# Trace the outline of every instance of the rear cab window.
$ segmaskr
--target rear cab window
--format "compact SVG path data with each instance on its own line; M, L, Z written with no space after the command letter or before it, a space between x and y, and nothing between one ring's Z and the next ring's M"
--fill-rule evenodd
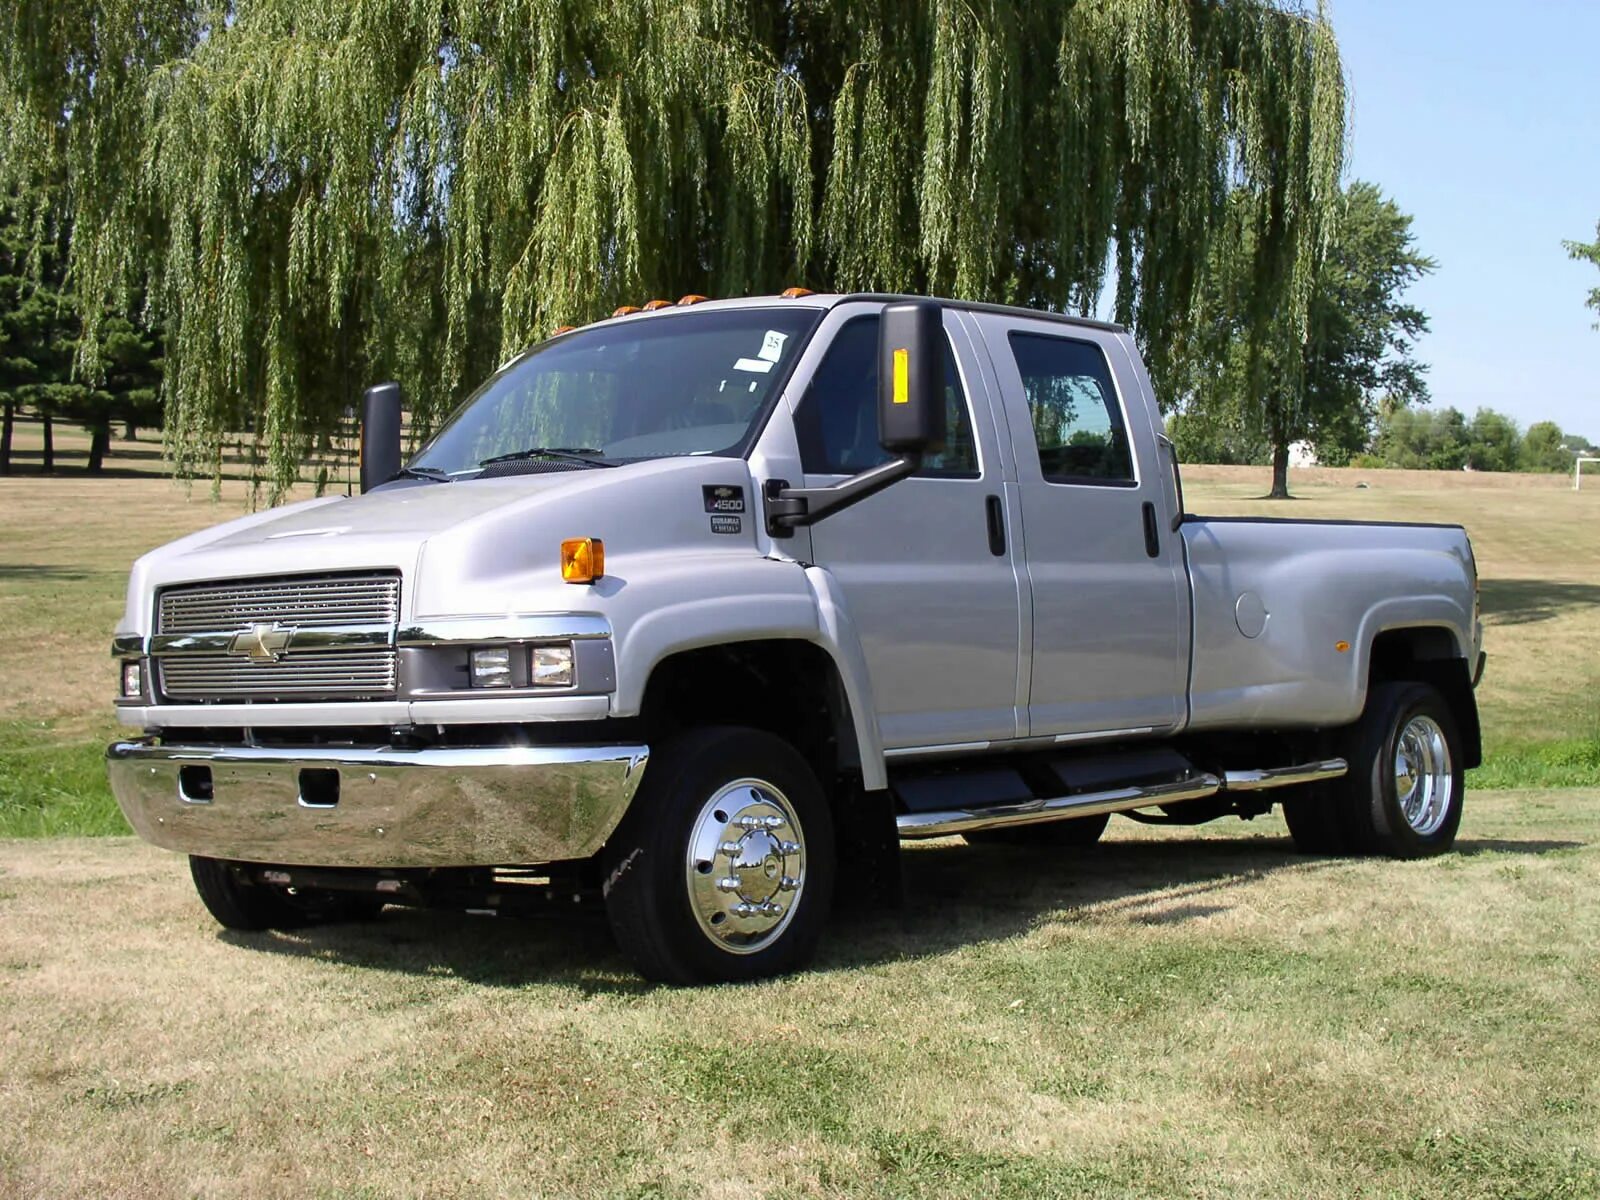
M1012 330L1007 337L1022 382L1041 473L1047 483L1133 487L1136 483L1128 434L1107 360L1097 345L1081 340Z

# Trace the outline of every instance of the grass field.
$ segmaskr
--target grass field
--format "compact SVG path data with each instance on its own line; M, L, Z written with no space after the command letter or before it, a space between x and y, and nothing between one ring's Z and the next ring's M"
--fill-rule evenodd
M1189 468L1189 507L1199 511L1463 521L1482 569L1490 668L1479 695L1491 758L1473 780L1458 854L1422 863L1309 860L1292 855L1278 817L1171 832L1115 821L1103 846L1072 857L939 841L907 850L909 905L903 912L837 921L815 972L770 984L697 990L649 989L630 974L594 916L519 923L390 911L372 925L242 937L218 932L193 896L180 860L123 837L20 839L16 835L120 831L100 776L113 675L106 651L128 563L139 551L242 510L243 485L226 484L220 505L154 478L0 480L0 837L0 947L0 1197L47 1195L1234 1196L1600 1197L1600 532L1600 489L1573 495L1563 480L1374 472L1296 472L1297 501L1260 503L1261 472Z

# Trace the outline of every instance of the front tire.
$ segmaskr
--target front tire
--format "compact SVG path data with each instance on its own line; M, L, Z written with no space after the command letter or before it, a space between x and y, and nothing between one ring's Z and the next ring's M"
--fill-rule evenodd
M646 978L680 984L750 980L797 970L813 955L828 914L834 883L834 834L829 806L812 770L792 746L772 734L745 728L719 727L689 731L652 753L643 782L626 818L606 846L604 892L609 920L620 947Z

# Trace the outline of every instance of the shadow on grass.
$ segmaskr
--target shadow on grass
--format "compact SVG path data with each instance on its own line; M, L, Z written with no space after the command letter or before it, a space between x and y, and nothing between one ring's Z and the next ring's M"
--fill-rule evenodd
M936 955L968 945L1023 935L1047 920L1074 922L1109 914L1144 925L1174 925L1229 912L1238 889L1280 872L1314 873L1339 868L1343 860L1299 856L1286 838L1244 837L1109 842L1081 849L968 846L955 842L927 844L903 852L906 904L894 911L836 911L814 970L845 970ZM549 916L481 918L452 911L389 909L373 922L327 926L280 934L218 933L221 940L254 950L411 974L452 977L501 988L553 984L575 988L584 994L644 994L654 987L635 976L615 948L599 906L563 905ZM1459 854L1543 854L1582 847L1578 841L1462 839Z
M15 564L0 564L0 581L12 580L47 581L80 581L90 578L90 573L81 569L47 565Z
M1508 625L1527 624L1551 619L1568 612L1600 605L1600 585L1535 579L1485 579L1480 584L1480 596L1483 615L1493 624Z

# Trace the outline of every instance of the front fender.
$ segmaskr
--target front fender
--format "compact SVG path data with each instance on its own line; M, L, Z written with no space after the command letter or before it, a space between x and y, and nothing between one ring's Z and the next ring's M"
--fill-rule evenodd
M882 747L863 650L843 598L831 574L819 568L764 558L705 560L664 558L639 576L650 580L647 586L637 583L614 595L607 607L616 637L617 687L612 704L613 717L636 716L642 711L646 689L655 667L673 655L710 646L761 640L801 640L820 646L834 662L843 686L860 755L864 787L873 791L887 786Z

